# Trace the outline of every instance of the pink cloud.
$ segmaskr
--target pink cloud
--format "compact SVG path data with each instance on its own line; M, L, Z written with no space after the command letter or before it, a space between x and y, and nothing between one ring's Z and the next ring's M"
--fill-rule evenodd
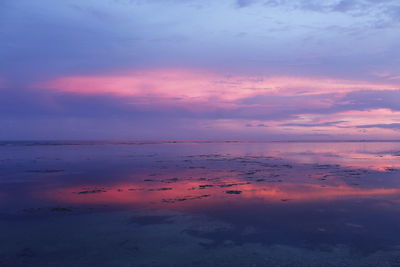
M374 135L378 140L381 137L395 138L399 134L392 129L360 129L356 126L362 125L377 124L375 123L386 124L400 123L400 111L395 111L395 110L380 108L382 109L358 110L353 110L342 112L323 114L298 114L295 119L284 120L277 122L268 122L272 126L279 127L280 125L289 124L285 129L290 129L299 133L308 134L319 132L329 132L330 135L340 135L344 133L361 137L360 133L367 133L370 135ZM309 127L304 127L304 125L309 125ZM329 124L329 122L334 122L336 123ZM327 123L326 126L322 124Z
M105 75L67 76L32 85L37 90L45 88L53 91L78 95L108 95L124 99L125 103L133 104L137 109L146 110L165 110L169 108L179 108L190 111L200 112L211 112L215 110L221 110L228 111L239 110L236 116L242 120L218 118L204 123L211 127L238 132L244 131L258 133L266 132L274 134L334 135L340 138L362 137L365 132L377 138L382 137L391 138L395 137L393 129L358 129L357 125L400 122L400 113L389 109L376 109L364 111L353 111L337 112L333 109L329 112L318 113L318 110L328 110L339 102L344 105L341 99L344 95L355 91L370 90L379 91L398 90L399 85L388 83L377 83L316 77L284 76L249 76L241 75L231 76L200 69L147 69ZM268 117L271 113L270 119L243 121L244 118ZM268 125L268 127L244 127L247 125ZM246 99L258 99L254 101L246 101ZM306 127L308 123L316 126ZM308 110L312 112L303 113Z
M385 84L314 77L266 76L229 76L204 70L192 69L156 69L152 70L132 71L119 74L92 76L72 76L62 77L42 83L34 85L34 87L50 88L64 92L79 94L110 94L122 96L129 96L147 98L173 98L190 102L207 101L214 98L224 101L233 101L260 95L305 95L335 93L344 93L359 90L395 90L400 87L396 84Z

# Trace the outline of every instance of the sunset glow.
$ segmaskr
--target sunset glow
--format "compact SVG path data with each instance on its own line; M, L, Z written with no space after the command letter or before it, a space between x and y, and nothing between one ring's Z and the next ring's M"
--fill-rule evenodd
M129 266L176 267L242 267L399 266L400 260L400 37L400 0L6 0L0 0L0 241L0 266L25 267L125 267Z
M364 0L350 1L349 5L335 0L307 4L303 1L282 1L234 0L222 3L209 1L174 1L167 4L160 1L122 1L100 0L96 4L73 1L71 5L41 0L15 2L7 1L4 19L10 22L3 27L8 37L2 48L6 55L0 75L2 118L7 130L0 132L0 138L89 139L94 131L99 139L250 140L344 140L398 139L400 125L400 76L397 56L398 36L393 4L389 0L367 5ZM25 10L23 19L15 19L18 10ZM19 116L18 107L25 110L26 117ZM52 9L50 13L42 12L44 5ZM154 16L154 10L164 10L159 16ZM57 41L57 45L47 46L51 40ZM163 137L158 133L163 129Z

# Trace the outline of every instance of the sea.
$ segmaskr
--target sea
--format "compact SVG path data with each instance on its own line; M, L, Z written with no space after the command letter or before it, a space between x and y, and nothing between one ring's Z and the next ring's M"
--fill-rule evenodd
M256 142L223 141L219 142L197 141L4 141L0 143L0 267L43 267L106 266L125 267L148 266L304 266L400 266L400 141L340 141L330 142L308 141Z

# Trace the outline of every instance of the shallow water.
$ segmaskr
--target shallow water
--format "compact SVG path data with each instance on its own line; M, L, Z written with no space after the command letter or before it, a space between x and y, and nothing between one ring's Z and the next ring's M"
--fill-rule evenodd
M400 266L400 142L278 142L274 143L206 142L181 143L167 142L0 142L0 266Z

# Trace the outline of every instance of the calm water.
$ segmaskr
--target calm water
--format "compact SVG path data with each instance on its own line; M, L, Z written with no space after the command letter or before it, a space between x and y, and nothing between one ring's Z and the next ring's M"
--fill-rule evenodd
M0 266L321 266L400 266L400 142L288 143L216 143L104 142L0 142Z

